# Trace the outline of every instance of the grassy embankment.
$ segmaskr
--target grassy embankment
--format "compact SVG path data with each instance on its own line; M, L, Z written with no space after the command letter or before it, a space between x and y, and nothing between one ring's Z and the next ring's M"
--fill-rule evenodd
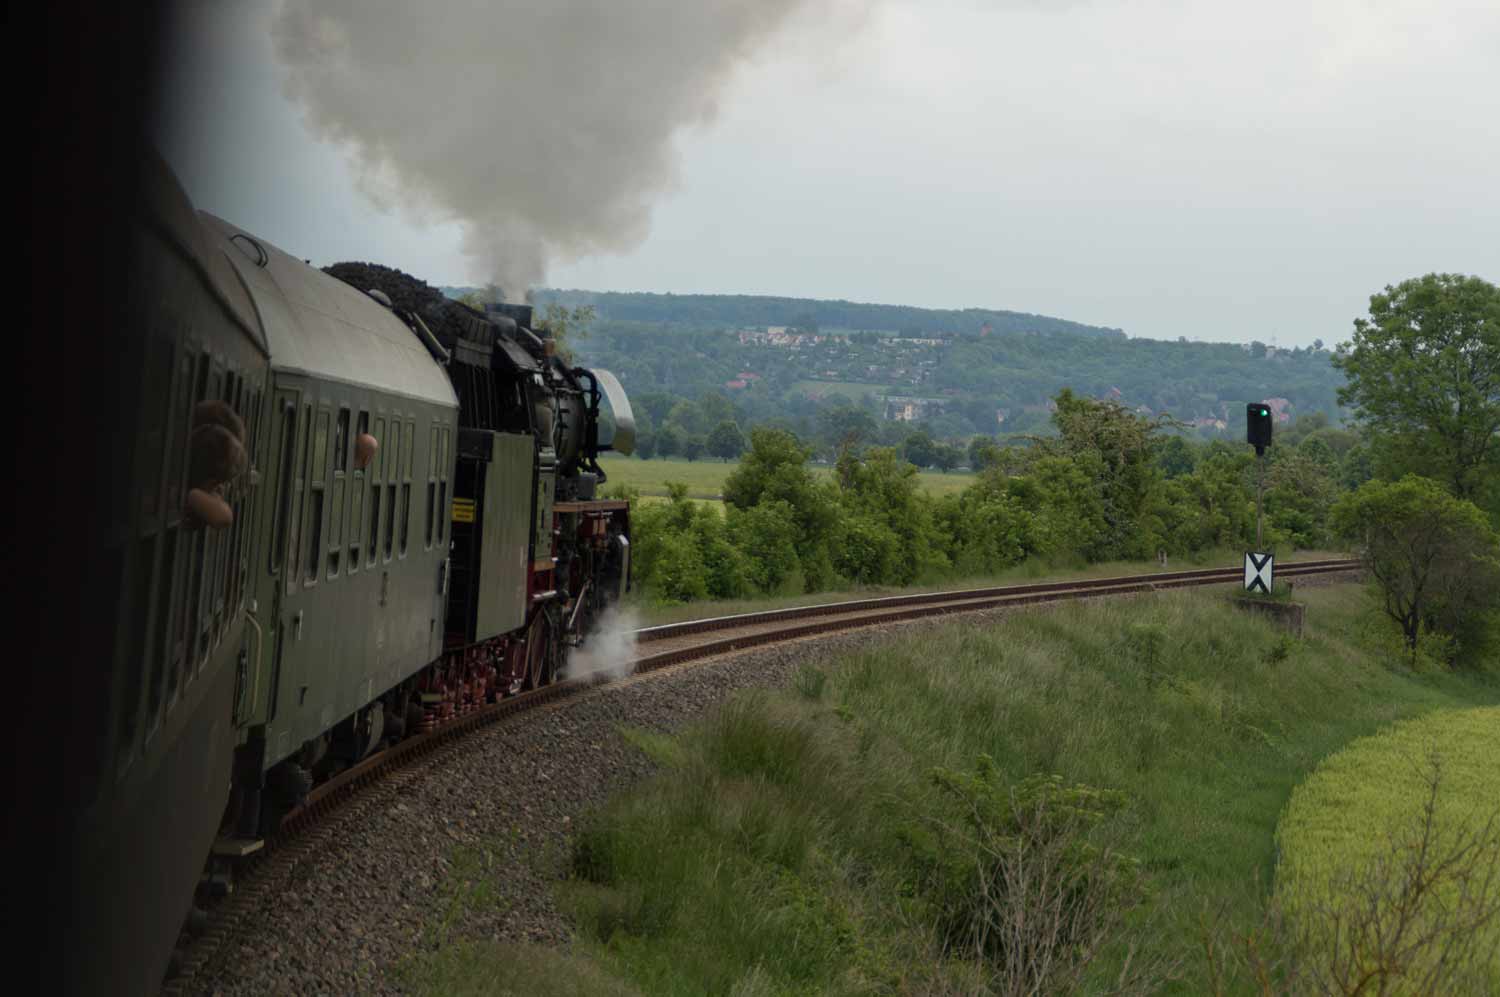
M985 971L967 943L962 872L966 853L944 829L964 826L965 807L934 780L935 770L973 774L982 755L994 760L999 786L1044 774L1123 793L1124 807L1105 827L1144 875L1148 891L1095 971L1118 969L1121 946L1136 946L1135 966L1180 961L1180 976L1168 992L1203 993L1202 918L1214 908L1222 931L1247 930L1260 922L1275 868L1277 820L1294 788L1320 761L1353 739L1432 710L1500 702L1494 683L1405 671L1363 591L1345 586L1309 590L1307 636L1300 642L1200 591L1026 612L986 626L963 624L899 637L870 650L811 660L790 690L740 698L678 739L628 732L663 768L658 777L617 797L581 829L561 896L578 921L578 941L566 954L454 941L416 959L409 977L435 993L563 993L578 979L646 994L984 993ZM554 968L556 985L520 978L538 958Z
M724 480L737 466L737 462L725 462L715 458L706 458L691 462L676 458L655 458L648 460L615 455L601 458L601 464L608 477L608 486L622 484L638 490L643 499L658 499L667 496L666 482L675 481L687 484L689 498L716 502L720 501ZM923 488L934 496L955 493L973 483L974 475L968 472L951 472L921 471L918 476ZM823 478L832 478L833 468L827 465L813 465L813 472Z

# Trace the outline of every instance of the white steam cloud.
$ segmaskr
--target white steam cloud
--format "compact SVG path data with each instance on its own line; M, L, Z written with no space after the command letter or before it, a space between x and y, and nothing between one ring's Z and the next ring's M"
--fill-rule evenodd
M635 610L611 607L603 613L581 645L572 649L566 669L566 676L571 679L588 677L601 673L612 679L622 678L630 674L636 655L635 631L640 628L640 619Z
M815 13L806 28L848 26L860 17L869 0L437 0L427 3L308 0L285 3L275 14L272 35L288 94L303 104L313 130L352 149L365 191L383 206L465 223L464 251L514 300L544 277L549 261L631 249L646 237L653 200L676 183L675 136L686 128L711 121L733 71L799 13Z

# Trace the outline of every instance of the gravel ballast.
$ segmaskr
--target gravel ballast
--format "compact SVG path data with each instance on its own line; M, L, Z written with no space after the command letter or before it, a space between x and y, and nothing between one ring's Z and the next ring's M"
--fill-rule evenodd
M268 900L217 959L211 976L193 980L192 992L219 994L394 994L404 992L392 969L441 937L565 944L572 931L554 903L553 886L573 825L613 793L651 774L653 764L619 734L622 726L673 732L741 689L785 686L800 667L919 628L983 625L1017 610L1005 609L874 627L742 651L617 682L497 723L381 782L333 816L316 832L320 844L267 891ZM451 875L455 855L492 862L484 877L489 892L481 903L455 902L457 875ZM1299 579L1298 586L1346 580L1342 575Z

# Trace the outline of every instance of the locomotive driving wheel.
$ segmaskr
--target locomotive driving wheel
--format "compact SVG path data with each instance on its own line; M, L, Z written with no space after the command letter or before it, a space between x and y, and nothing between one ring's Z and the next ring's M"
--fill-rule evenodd
M555 673L556 629L545 607L534 616L527 633L527 663L522 685L523 690L535 689L552 682Z

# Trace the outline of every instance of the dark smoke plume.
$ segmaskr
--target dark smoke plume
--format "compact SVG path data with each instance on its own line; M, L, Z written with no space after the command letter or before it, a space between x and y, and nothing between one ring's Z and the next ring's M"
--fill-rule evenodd
M272 33L289 95L303 104L313 130L352 148L365 190L384 206L465 224L464 248L513 299L541 280L550 261L629 249L645 238L653 199L673 186L676 176L675 134L713 119L717 101L736 68L800 11L816 6L856 14L864 0L479 0L418 3L362 0L291 0L277 12Z

